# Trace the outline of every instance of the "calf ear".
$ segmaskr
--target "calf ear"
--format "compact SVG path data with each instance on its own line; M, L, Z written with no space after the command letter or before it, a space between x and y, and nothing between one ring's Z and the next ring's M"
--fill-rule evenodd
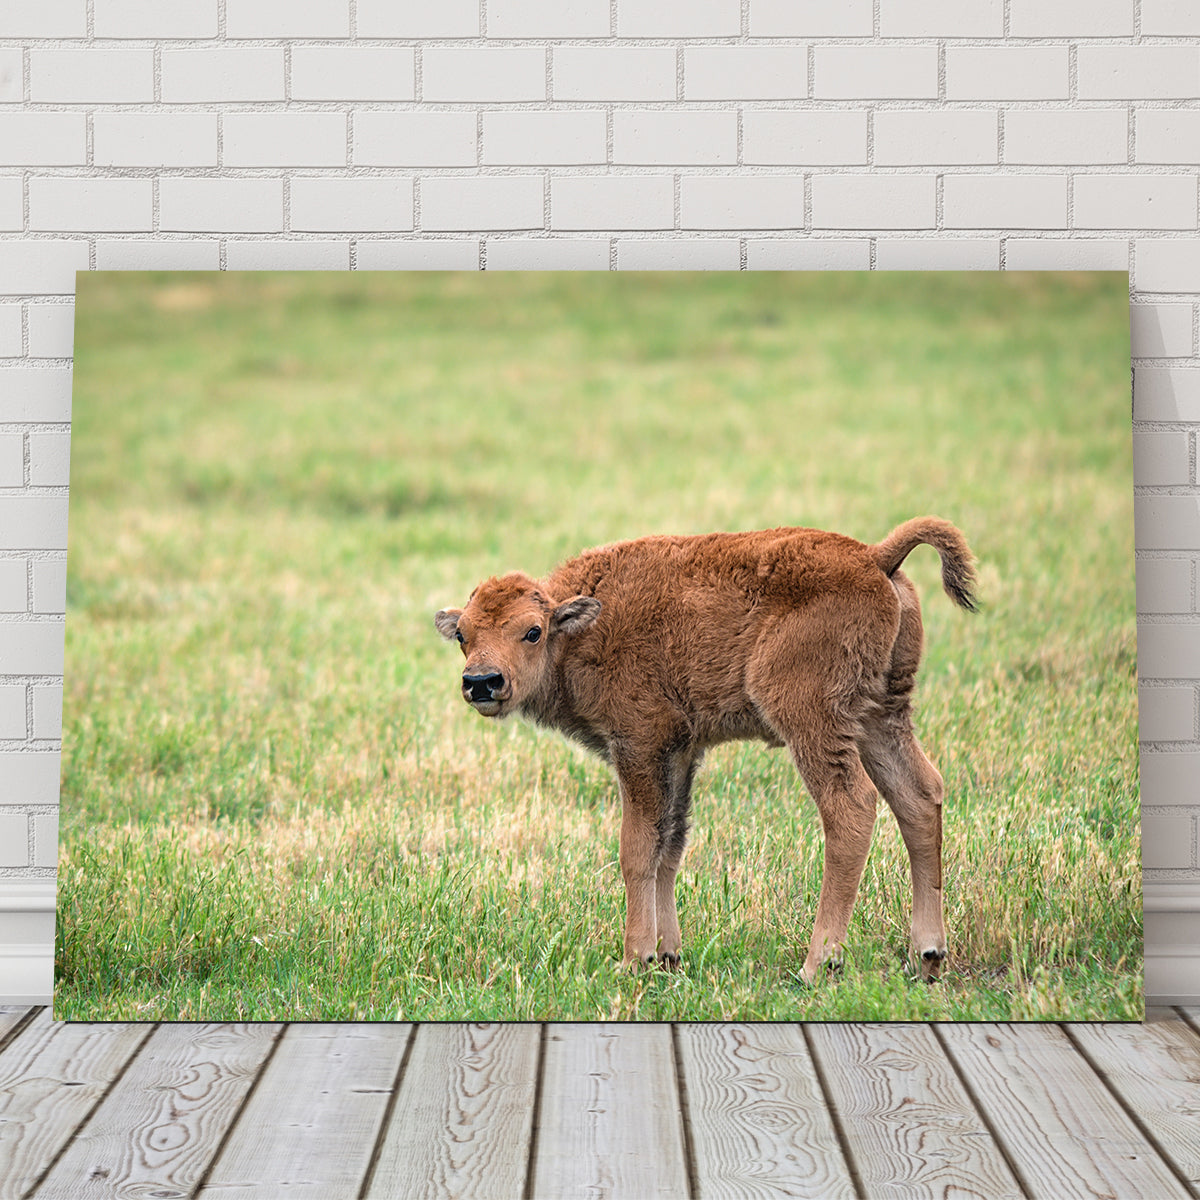
M553 624L557 631L569 634L581 632L593 623L601 611L601 602L592 597L577 596L557 606L553 613Z
M462 612L461 608L442 609L434 615L434 624L443 637L448 640L452 640L457 630L458 620Z

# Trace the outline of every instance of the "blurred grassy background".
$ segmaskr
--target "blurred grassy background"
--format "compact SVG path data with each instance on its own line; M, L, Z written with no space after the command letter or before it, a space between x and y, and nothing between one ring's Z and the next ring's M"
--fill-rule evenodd
M1051 1017L1136 1019L1141 1013L1141 957L1127 279L1119 274L88 274L79 276L76 329L56 1016L99 1018L622 1018ZM585 546L650 533L810 524L876 542L900 521L930 511L958 523L981 560L981 615L963 615L940 592L935 554L919 550L906 566L923 594L928 650L917 701L920 737L947 779L947 911L954 967L940 988L915 987L897 959L908 925L908 868L891 813L882 810L840 982L806 992L796 984L819 888L819 823L785 755L747 743L712 752L697 783L693 841L679 882L686 965L681 977L627 978L616 970L624 905L616 859L618 804L609 771L554 736L516 723L485 725L457 697L458 659L432 629L431 615L490 573L518 567L538 575Z

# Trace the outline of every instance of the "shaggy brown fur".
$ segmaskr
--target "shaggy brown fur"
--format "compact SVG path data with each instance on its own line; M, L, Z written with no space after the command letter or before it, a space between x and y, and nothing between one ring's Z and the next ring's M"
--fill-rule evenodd
M483 716L500 717L516 712L575 738L615 767L622 803L620 859L627 897L624 961L678 967L681 943L673 886L685 845L692 778L707 746L749 737L788 747L820 814L825 836L823 883L803 977L812 981L823 964L839 958L871 838L879 789L896 815L913 870L912 951L925 979L936 978L946 951L942 906L941 833L942 778L916 741L911 724L911 695L924 641L917 591L898 567L919 543L933 546L941 557L944 589L957 604L972 610L973 558L961 533L947 521L927 516L906 522L873 547L835 533L799 528L686 537L659 536L588 550L539 581L517 572L480 583L463 609L442 609L434 620L443 637L458 640L465 656L462 694Z

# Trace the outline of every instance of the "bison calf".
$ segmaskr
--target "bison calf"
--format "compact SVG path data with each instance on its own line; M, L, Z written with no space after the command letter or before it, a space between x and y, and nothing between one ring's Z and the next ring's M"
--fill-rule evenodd
M801 976L811 983L824 962L839 959L871 838L879 789L895 814L910 858L913 895L911 949L925 979L935 979L947 951L942 910L941 833L942 779L912 733L911 697L924 639L917 593L899 566L918 544L932 545L941 557L943 586L955 603L972 610L973 560L963 535L944 519L925 517L906 522L873 547L834 533L798 528L686 537L656 536L589 550L538 581L517 572L481 582L464 607L438 611L435 627L463 650L462 697L485 717L502 717L515 712L573 737L614 766L621 796L620 863L626 889L625 962L678 966L682 943L673 888L685 845L692 780L705 748L730 739L756 738L788 749L819 811L824 831L824 870L813 935Z

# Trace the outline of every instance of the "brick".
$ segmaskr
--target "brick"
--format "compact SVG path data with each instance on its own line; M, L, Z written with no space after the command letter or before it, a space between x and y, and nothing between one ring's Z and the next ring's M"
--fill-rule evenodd
M29 435L30 453L30 484L34 486L65 486L69 483L70 437L69 433L45 432L34 432Z
M1125 110L1111 109L1083 110L1010 109L1004 116L1005 163L1058 165L1125 163L1128 158L1128 118Z
M70 421L71 407L71 370L60 368L31 368L15 367L0 370L0 421L28 423L64 423Z
M478 240L459 238L441 240L426 238L402 240L378 239L358 241L356 264L358 270L475 270L479 268L480 247Z
M681 226L686 229L794 229L804 227L804 180L802 176L685 176L681 182Z
M23 814L0 815L0 867L8 868L29 866L29 826L28 817Z
M67 499L66 495L45 497L16 494L0 498L0 549L66 549ZM0 673L12 673L3 670L0 666Z
M13 231L22 231L24 227L24 206L22 181L19 177L0 178L0 230Z
M1196 736L1196 691L1194 687L1143 687L1138 689L1138 734L1141 741L1157 742L1194 740Z
M999 145L998 115L992 110L948 109L943 111L885 110L876 113L874 127L874 162L879 165L928 165L993 164L998 161Z
M74 315L74 304L45 303L30 305L28 309L29 353L34 357L52 357L71 358L73 351Z
M1133 358L1148 357L1190 357L1194 350L1193 323L1194 310L1192 304L1155 304L1140 303L1131 305L1131 350Z
M421 39L454 38L474 38L480 35L480 6L477 0L440 0L436 5L424 0L358 0L356 25L359 37L391 37Z
M134 239L122 240L96 240L96 270L217 270L220 266L220 243L216 240L171 240L157 238L153 240Z
M1144 869L1176 869L1191 868L1194 860L1195 825L1192 814L1165 814L1142 812L1142 865Z
M879 99L935 99L938 94L938 50L934 45L902 46L872 46L818 45L814 53L814 79L813 94L816 98Z
M1192 0L1141 0L1140 21L1142 36L1190 36L1200 34L1200 12Z
M280 47L248 47L225 49L162 49L161 97L164 103L246 102L284 100L285 94L284 50Z
M71 112L0 112L0 165L29 167L40 166L83 165L87 160L86 114Z
M1187 613L1192 611L1191 586L1191 563L1189 559L1137 559L1135 564L1138 613Z
M488 0L486 36L498 38L608 38L610 31L610 0Z
M916 229L933 227L936 221L936 183L933 176L878 176L862 174L858 175L817 175L812 178L812 220L814 228L847 229Z
M270 241L254 238L246 241L231 239L226 244L226 269L233 271L251 270L258 271L299 270L350 270L350 241Z
M0 738L10 740L27 738L26 699L26 686L15 685L0 685Z
M411 179L329 178L294 178L291 185L290 228L294 231L317 232L391 232L410 231L413 227L413 184Z
M1053 228L1065 226L1067 222L1067 179L1061 176L1045 175L970 176L950 175L945 177L943 187L944 224L946 228Z
M21 488L24 483L24 436L19 433L0 433L0 489Z
M1192 679L1200 673L1200 626L1185 624L1153 624L1141 623L1138 628L1138 671L1140 679ZM1156 496L1157 500L1169 499ZM1142 501L1150 498L1138 498Z
M349 0L226 0L225 34L227 38L337 38L350 36Z
M1136 288L1141 292L1200 292L1200 239L1171 239L1167 240L1140 240L1135 243Z
M1193 367L1155 367L1139 366L1134 369L1134 396L1133 415L1135 420L1168 422L1181 421L1200 421L1200 369Z
M476 113L468 111L417 111L413 112L362 112L355 115L353 126L353 160L356 165L408 166L476 166L478 158Z
M543 177L536 175L517 176L453 177L430 177L422 180L421 201L421 224L423 229L437 231L497 230L542 228L545 224Z
M24 355L22 312L21 306L13 303L0 304L0 356L5 358L18 357Z
M273 178L238 179L237 178L163 177L159 184L160 228L167 232L279 232L283 224L283 189L281 180Z
M684 99L689 100L787 100L802 99L808 96L808 55L803 46L702 46L686 48L684 52Z
M944 271L981 270L994 271L1000 268L1000 244L998 239L976 238L918 238L888 239L880 238L876 245L876 270L923 270Z
M157 113L97 112L93 118L93 153L96 166L196 167L217 165L217 115L213 113Z
M29 606L27 564L25 559L6 559L0 559L0 613L27 612Z
M740 35L741 30L741 0L617 0L617 37L665 38L724 37Z
M215 38L218 33L217 0L94 0L94 31L97 38Z
M735 271L740 269L740 245L738 239L707 239L687 240L654 238L637 240L623 239L617 242L617 266L619 270L657 271L668 270L694 271L699 270Z
M347 159L347 117L341 112L289 112L285 113L226 113L223 119L223 164L231 166L275 167L290 166L345 166Z
M546 51L540 47L428 47L423 54L422 98L426 101L461 103L546 100Z
M1135 160L1140 163L1194 166L1196 158L1196 148L1200 143L1200 109L1171 108L1167 109L1144 109L1137 112L1135 119Z
M1139 549L1187 550L1200 549L1200 497L1192 496L1141 495L1135 497L1135 512L1137 532L1137 545ZM1173 676L1200 675L1200 629L1196 637L1197 657L1188 660L1188 669L1172 671ZM1164 674L1162 670L1148 670L1147 675L1152 676Z
M945 38L968 37L1002 37L1004 33L1003 0L880 0L880 36L885 37L928 37Z
M1156 175L1080 175L1075 178L1074 201L1074 225L1078 228L1192 229L1197 224L1197 186L1195 177Z
M945 95L947 100L1046 100L1069 98L1069 59L1068 46L983 47L969 46L948 46L945 52Z
M0 104L21 102L24 97L24 76L23 53L19 48L0 48Z
M1083 239L1076 237L1046 237L1030 239L1005 238L1005 266L1010 270L1098 271L1107 270L1128 271L1129 242L1101 239Z
M614 163L647 165L666 164L733 165L737 163L737 115L735 111L617 110L613 114L613 159Z
M67 565L65 559L36 559L33 564L33 612L41 614L57 614L65 612L66 602L66 575Z
M1194 45L1086 46L1077 49L1078 94L1080 99L1189 99L1200 97L1200 47Z
M50 814L36 814L32 817L35 839L35 853L34 866L41 868L56 868L58 860L58 829L59 821L57 812Z
M749 32L752 37L868 37L873 35L873 0L840 0L836 5L824 0L754 0L751 4Z
M488 270L568 270L605 271L609 269L609 240L596 238L500 238L488 238L486 245L486 260Z
M151 230L153 222L152 200L153 186L149 179L126 179L35 177L29 182L30 228L34 230L67 231L83 228L93 232L106 231L136 232Z
M64 38L85 37L87 33L87 0L44 0L34 5L25 0L0 0L0 26L6 39L27 38Z
M154 62L152 49L32 50L30 54L30 94L33 101L39 103L131 103L152 101L154 97Z
M503 165L548 164L552 165L597 164L607 161L607 122L605 113L600 110L543 112L521 111L484 112L483 119L482 160L486 164Z
M1009 35L1013 37L1034 38L1132 37L1134 30L1133 0L1056 0L1049 4L1041 0L1011 0Z
M1133 435L1133 476L1135 486L1147 486L1184 485L1190 483L1190 438L1183 432L1143 432L1135 431Z
M551 228L569 230L636 230L669 229L674 228L674 187L672 177L653 175L610 175L589 177L560 177L551 180Z
M411 47L329 47L295 46L292 51L290 73L290 95L293 100L325 101L407 101L415 99L415 50Z
M0 623L0 675L41 675L62 676L64 656L64 621L23 620L10 623ZM14 501L3 501L10 505ZM65 513L65 506L60 505Z
M554 48L552 55L552 91L554 100L651 101L676 100L676 51L670 47L586 47L564 46Z
M0 804L19 805L58 805L61 751L19 751L0 751Z
M865 165L867 161L867 114L865 110L844 111L832 110L798 111L787 109L746 109L743 113L742 161L749 165Z

